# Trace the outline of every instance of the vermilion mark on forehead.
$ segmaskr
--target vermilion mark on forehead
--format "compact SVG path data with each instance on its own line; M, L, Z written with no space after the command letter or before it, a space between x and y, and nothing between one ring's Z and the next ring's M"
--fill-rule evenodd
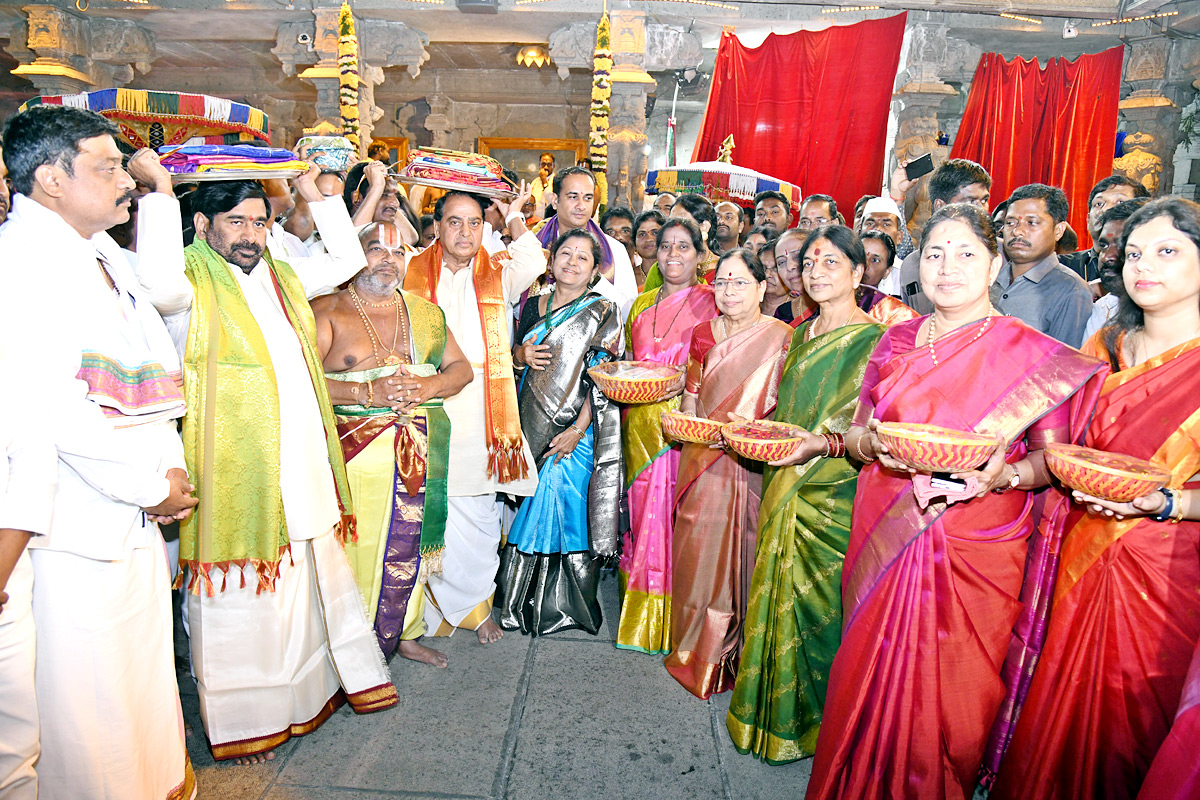
M814 255L816 256L820 256L821 252L820 248L815 248L814 251Z

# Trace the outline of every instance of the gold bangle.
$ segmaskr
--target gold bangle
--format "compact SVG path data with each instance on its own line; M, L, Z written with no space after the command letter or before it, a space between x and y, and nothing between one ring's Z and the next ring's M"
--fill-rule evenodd
M569 428L575 431L580 438L581 438L585 435L585 431L580 429L575 423L570 423Z
M1170 489L1174 497L1174 509L1170 521L1177 524L1183 520L1184 514L1182 489Z
M869 463L876 459L868 458L865 454L862 445L863 440L867 434L865 433L861 433L855 443L855 448L858 454L860 462L864 464Z
M371 381L365 382L367 390L367 400L363 407L369 408L373 407L373 386Z

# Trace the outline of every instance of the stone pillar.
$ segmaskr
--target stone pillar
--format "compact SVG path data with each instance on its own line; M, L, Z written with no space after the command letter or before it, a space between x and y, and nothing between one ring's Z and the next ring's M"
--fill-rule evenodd
M426 117L424 126L432 135L431 146L437 148L450 148L450 132L454 127L449 116L450 102L445 96L436 94L428 97L430 112Z
M647 99L655 91L656 82L647 71L661 72L698 67L703 59L702 43L697 35L678 27L646 22L644 11L618 9L610 12L611 46L614 56L608 150L608 189L609 205L625 205L637 212L643 207L647 164L645 149L647 144L645 112ZM549 38L549 51L561 79L565 80L572 69L591 71L596 37L596 23L575 23L553 31Z
M645 12L624 9L611 12L611 45L614 58L608 137L607 181L609 206L625 206L637 213L643 207L647 164L645 149L648 139L645 132L645 111L647 98L656 88L656 82L644 69L647 42Z
M125 85L133 79L136 70L141 73L148 72L156 54L155 38L150 31L129 20L81 16L50 5L30 5L23 8L27 18L15 27L7 50L20 64L11 72L30 81L39 93L47 95L68 94Z
M957 97L957 91L940 77L962 46L948 38L946 27L933 24L917 24L910 27L908 58L905 68L898 77L898 88L893 97L897 124L897 133L894 149L896 163L916 158L927 153L931 153L935 168L948 161L950 148L937 143L940 126L938 111L944 102ZM916 238L931 213L927 179L909 189L905 204L906 221L911 234Z
M314 87L317 95L315 106L316 118L311 126L327 130L341 127L339 96L340 80L337 59L339 6L313 8L314 21L285 23L278 28L272 53L278 58L285 74L294 75L299 65L312 64L300 72L299 77ZM365 18L356 16L355 25L359 46L359 127L360 148L363 155L371 142L370 133L384 112L374 104L374 88L384 82L384 67L405 65L414 80L429 57L426 48L430 40L426 34L399 21Z
M1130 53L1126 58L1124 80L1133 89L1118 105L1126 128L1125 155L1114 161L1114 171L1138 181L1155 195L1162 185L1168 193L1174 182L1174 156L1178 141L1181 110L1176 100L1180 86L1170 84L1167 78L1167 67L1172 45L1170 40L1158 36L1133 41Z

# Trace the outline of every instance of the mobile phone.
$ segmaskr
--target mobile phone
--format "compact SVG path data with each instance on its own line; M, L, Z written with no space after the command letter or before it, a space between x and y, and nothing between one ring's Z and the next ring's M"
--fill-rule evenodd
M923 176L933 171L932 153L926 153L905 166L906 178L911 181Z

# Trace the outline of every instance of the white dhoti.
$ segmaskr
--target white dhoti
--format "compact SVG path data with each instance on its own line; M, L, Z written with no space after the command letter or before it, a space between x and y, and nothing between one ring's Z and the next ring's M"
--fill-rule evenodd
M214 757L218 760L248 756L275 748L293 736L305 735L318 727L346 700L358 714L381 710L398 702L347 559L332 529L314 539L293 541L282 559L274 591L259 592L251 569L244 586L236 569L231 569L227 578L213 577L218 590L213 596L188 594L192 671L197 681L202 716Z
M22 552L7 583L8 601L0 614L0 699L0 784L0 797L4 800L36 800L39 792L34 767L40 753L38 711L34 687L35 643L35 628L32 610L33 569L28 552Z
M490 616L498 566L502 519L502 505L493 494L468 496L449 496L445 539L446 545L442 560L442 574L428 576L425 616L427 628L435 636L450 636L455 628L478 629Z
M174 666L170 580L163 541L154 530L155 546L134 548L122 560L100 561L48 549L30 551L34 572L33 611L37 629L36 695L41 718L41 757L37 764L40 800L71 800L109 798L116 800L155 800L193 797L196 783L187 755Z

